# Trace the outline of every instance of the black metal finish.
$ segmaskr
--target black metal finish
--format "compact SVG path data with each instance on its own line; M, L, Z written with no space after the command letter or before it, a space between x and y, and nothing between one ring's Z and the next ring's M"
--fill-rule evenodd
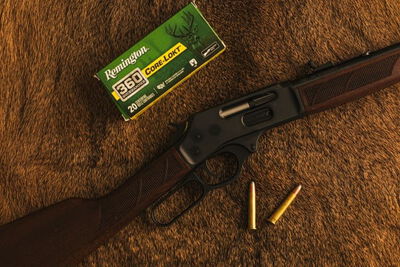
M249 112L243 116L243 124L248 127L254 126L263 122L268 121L273 118L273 113L271 109L267 107L266 108L262 108L254 111Z
M291 87L278 84L261 90L246 96L202 112L194 115L191 120L189 125L180 129L186 128L185 134L178 148L181 153L190 165L196 166L192 172L183 181L161 198L151 207L150 212L151 218L154 223L160 226L167 226L171 224L197 204L212 190L225 186L239 177L242 166L250 153L256 152L257 140L265 130L298 118L302 116L303 110L297 95L292 92ZM200 177L195 173L196 169L206 167L205 163L207 159L222 153L227 153L232 154L236 158L237 166L236 172L229 178L217 184L208 184ZM157 217L155 212L160 205L170 197L190 182L194 182L198 184L202 190L200 195L196 200L189 204L181 211L177 215L166 222L161 222ZM229 111L229 116L221 116L221 111L225 112Z
M246 148L250 152L254 152L258 137L261 133L267 129L300 117L303 112L298 98L292 91L289 86L283 86L279 84L261 90L241 98L210 109L194 115L186 134L182 142L179 147L179 150L189 164L196 165L206 160L209 156L223 147L229 145L240 145ZM220 111L237 106L242 106L244 103L248 103L250 108L224 118L219 115ZM268 97L268 101L264 101L259 105L253 105L254 101L265 98L263 96L274 96Z

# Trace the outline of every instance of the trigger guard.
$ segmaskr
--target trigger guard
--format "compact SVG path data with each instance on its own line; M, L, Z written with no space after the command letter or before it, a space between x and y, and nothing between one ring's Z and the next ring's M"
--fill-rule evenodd
M249 150L243 146L234 144L232 144L224 147L216 153L218 154L225 153L230 153L236 156L239 166L237 167L241 167L241 166L250 154Z
M217 151L214 155L218 155L223 153L227 153L232 154L236 157L236 169L237 167L235 174L234 174L225 181L218 184L212 185L208 185L213 188L211 189L216 189L227 185L231 183L238 178L241 172L242 166L247 158L250 154L250 151L246 148L240 145L233 144L229 145L228 145ZM207 165L206 168L207 170Z

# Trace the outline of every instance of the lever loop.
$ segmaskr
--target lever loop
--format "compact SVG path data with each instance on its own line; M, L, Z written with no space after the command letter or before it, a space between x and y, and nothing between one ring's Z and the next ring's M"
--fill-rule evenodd
M231 183L240 175L241 167L247 157L250 153L248 150L241 146L237 145L228 145L215 153L213 156L216 156L225 153L229 153L234 155L236 159L236 166L235 173L225 180L216 184L208 184L199 176L194 172L198 169L204 167L204 169L210 176L215 176L215 173L212 172L207 165L207 162L205 161L190 173L182 182L178 184L168 192L156 201L150 208L150 215L151 219L156 225L160 226L165 227L170 225L196 205L206 196L209 191L225 186ZM162 222L157 218L156 213L157 208L165 201L187 185L192 182L196 183L201 187L201 192L199 196L179 213L171 219L166 222Z
M203 199L208 191L206 191L207 187L197 175L193 171L187 179L180 183L155 202L150 209L150 213L151 219L155 224L159 226L166 227L170 225L196 205ZM195 182L200 184L201 192L198 198L191 203L179 213L171 219L166 222L161 222L157 217L155 212L160 205L169 198L176 193L186 185L191 182Z

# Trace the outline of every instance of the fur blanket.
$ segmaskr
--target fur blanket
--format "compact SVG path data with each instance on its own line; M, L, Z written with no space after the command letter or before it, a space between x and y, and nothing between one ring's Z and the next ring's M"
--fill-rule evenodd
M185 0L54 1L0 0L0 74L0 223L4 224L38 209L71 197L95 198L112 191L130 175L165 149L173 132L168 123L184 121L193 113L256 90L260 87L306 75L304 65L311 60L320 65L328 61L337 63L400 41L400 5L398 0L350 0L336 1L314 0L290 0L196 1L197 5L227 45L228 50L134 121L124 122L102 86L92 75L189 2ZM82 262L82 266L185 265L251 265L280 266L301 265L394 266L400 262L399 238L400 150L400 85L396 85L357 101L268 131L260 139L258 151L249 158L238 181L209 195L201 204L168 229L151 225L145 212ZM266 219L295 184L303 184L303 190L281 220L273 227ZM250 232L246 228L247 187L252 179L257 184L258 230Z

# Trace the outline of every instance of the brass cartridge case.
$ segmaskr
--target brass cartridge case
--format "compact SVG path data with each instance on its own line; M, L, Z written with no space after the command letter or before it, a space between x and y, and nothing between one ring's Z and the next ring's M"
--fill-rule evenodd
M293 201L295 199L301 188L301 185L299 185L294 189L293 189L291 193L288 196L282 203L274 212L267 220L273 224L275 224L283 214Z
M255 230L256 228L256 200L255 183L253 182L250 183L249 192L248 213L248 229Z

